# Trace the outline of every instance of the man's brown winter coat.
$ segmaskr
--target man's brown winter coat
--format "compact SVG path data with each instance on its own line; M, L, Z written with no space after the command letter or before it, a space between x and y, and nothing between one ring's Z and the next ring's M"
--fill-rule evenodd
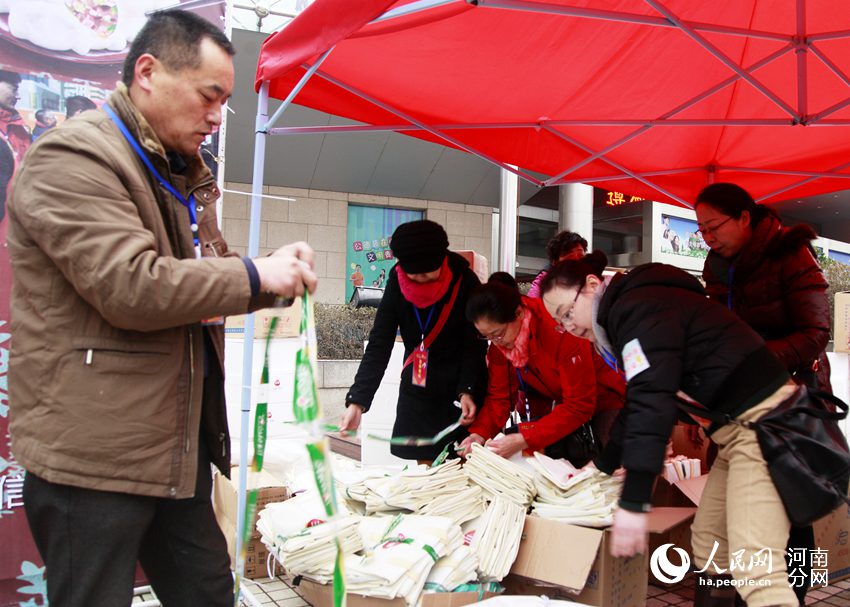
M154 132L134 107L124 87L120 87L108 102L146 151L158 171L185 195L194 193L203 259L195 259L186 207L159 186L105 112L90 112L44 134L34 145L19 172L10 204L9 247L13 265L12 340L9 376L10 421L13 454L26 469L51 482L101 490L173 498L191 497L195 486L205 352L203 331L210 331L213 354L206 363L222 365L224 336L220 328L202 328L201 320L220 315L241 314L260 306L252 300L249 279L243 260L229 253L217 226L215 205L220 193L200 157L183 159L188 165L181 175L172 174L166 155ZM220 446L210 445L212 461L225 468L230 449L222 398L215 412L204 412L218 424Z

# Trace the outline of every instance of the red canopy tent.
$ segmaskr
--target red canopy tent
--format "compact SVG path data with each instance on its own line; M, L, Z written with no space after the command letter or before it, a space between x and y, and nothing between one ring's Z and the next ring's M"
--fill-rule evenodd
M363 127L269 128L270 134L388 129L467 150L501 166L516 165L521 176L542 186L580 181L653 199L687 204L701 187L712 181L735 181L766 202L850 188L850 14L844 2L789 0L548 0L539 3L522 0L317 0L291 24L265 41L258 64L257 87L268 81L270 96L283 99L292 94L310 66L318 69L294 98L297 103L364 123ZM319 66L320 56L333 49Z

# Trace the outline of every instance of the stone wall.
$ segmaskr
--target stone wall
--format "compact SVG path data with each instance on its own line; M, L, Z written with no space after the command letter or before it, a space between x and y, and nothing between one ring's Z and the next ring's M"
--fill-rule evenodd
M447 230L452 250L474 250L490 261L493 209L484 206L381 196L269 186L265 186L263 192L270 196L294 198L294 202L266 197L263 202L262 222L260 229L260 254L266 254L285 244L298 240L306 240L316 251L316 270L320 280L316 300L322 303L345 304L347 218L349 204L424 210L427 218L441 224ZM250 184L226 183L222 207L222 230L230 248L243 254L247 251L250 209Z

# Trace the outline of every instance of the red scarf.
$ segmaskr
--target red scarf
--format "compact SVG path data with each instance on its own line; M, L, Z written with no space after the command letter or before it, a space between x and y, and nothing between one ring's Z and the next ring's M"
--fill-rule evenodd
M442 298L447 292L452 279L452 274L448 264L448 257L446 257L440 269L440 273L439 277L436 281L425 283L418 283L410 279L400 266L396 265L396 272L400 288L404 298L418 308L425 308L434 304Z
M512 347L508 349L495 342L492 343L497 346L511 364L517 368L523 368L527 365L529 357L530 325L532 314L530 309L523 307L523 316L520 329Z

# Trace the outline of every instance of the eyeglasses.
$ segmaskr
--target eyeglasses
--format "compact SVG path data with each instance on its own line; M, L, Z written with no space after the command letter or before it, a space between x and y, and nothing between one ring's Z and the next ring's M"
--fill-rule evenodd
M557 316L552 316L556 323L555 330L561 334L567 332L567 328L564 326L564 322L572 320L574 313L577 301L585 285L585 281L583 281L579 288L571 306L568 309Z
M706 226L700 227L698 226L699 229L696 231L704 237L709 234L716 233L718 229L734 218L730 216L724 220L714 226L710 227Z
M496 343L500 343L504 340L510 325L506 324L499 330L491 333L487 335L478 334L477 337L482 340L495 342Z

